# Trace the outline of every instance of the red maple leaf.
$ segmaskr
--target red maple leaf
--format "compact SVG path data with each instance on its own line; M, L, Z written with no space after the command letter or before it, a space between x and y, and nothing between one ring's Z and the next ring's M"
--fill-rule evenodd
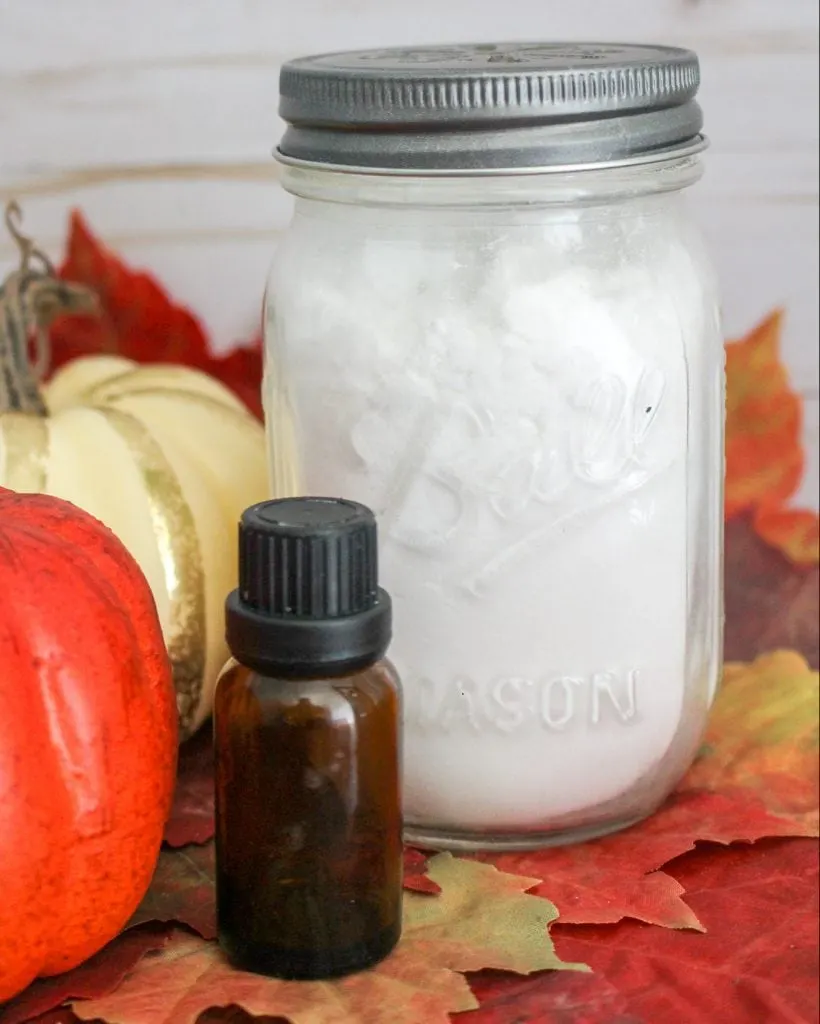
M168 935L161 928L148 926L130 931L115 942L108 945L84 964L68 973L36 981L19 996L0 1006L0 1024L23 1024L44 1014L71 998L98 998L113 991L146 953L161 949L167 941ZM58 1024L56 1020L49 1024Z
M800 651L815 669L820 665L820 571L817 566L797 566L782 553L762 540L747 516L740 516L725 525L725 658L731 661L751 661L767 651L786 649Z
M210 729L206 727L180 747L178 762L177 781L171 814L166 825L164 840L167 845L176 848L195 843L205 843L214 836L214 798L213 743Z
M406 847L404 851L404 888L415 892L431 894L440 894L441 887L427 875L428 855L419 850Z
M514 979L493 971L471 977L471 986L481 1002L481 1009L452 1017L454 1024L600 1024L702 1024L713 1021L746 1024L781 1021L809 1023L818 1019L818 925L817 910L818 844L810 839L768 840L751 847L739 845L723 849L706 844L668 867L687 890L687 897L707 929L705 934L654 929L629 920L613 926L554 926L557 949L564 959L581 959L591 965L592 975L553 973Z
M117 354L139 362L180 363L200 369L221 380L261 419L262 337L222 355L215 354L202 324L189 310L174 302L155 278L147 272L133 270L93 235L78 211L71 214L66 253L58 274L64 279L87 285L97 293L100 301L99 316L61 317L51 330L52 371L79 355Z

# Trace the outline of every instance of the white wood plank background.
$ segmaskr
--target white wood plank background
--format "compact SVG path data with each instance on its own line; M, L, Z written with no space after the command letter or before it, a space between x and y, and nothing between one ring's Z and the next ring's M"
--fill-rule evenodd
M270 151L282 129L276 115L278 67L283 59L300 53L394 43L531 38L588 38L670 42L695 47L703 63L702 101L711 142L705 180L693 191L692 202L711 242L722 277L726 326L730 336L744 331L775 304L787 308L785 353L794 381L805 397L809 470L799 499L818 504L818 0L344 0L10 0L0 0L0 200L13 195L25 202L27 225L51 251L60 247L70 206L82 206L93 227L133 262L151 268L204 318L220 348L249 335L256 327L263 283L276 237L288 219L289 201L278 185ZM4 238L0 243L0 271L8 266L13 253Z

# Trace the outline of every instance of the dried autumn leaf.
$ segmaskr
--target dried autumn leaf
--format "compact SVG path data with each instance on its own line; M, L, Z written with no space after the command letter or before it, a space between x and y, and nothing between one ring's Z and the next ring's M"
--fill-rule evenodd
M452 1015L450 1024L587 1024L667 1024L659 1021L646 1022L626 1013L627 999L599 973L568 973L541 972L528 976L517 976L495 971L485 971L467 975L470 985L480 1004L478 1009ZM602 927L589 931L604 932Z
M176 922L187 925L205 939L216 937L216 922L214 876L215 867L214 846L212 841L206 845L192 846L177 850L162 849L149 890L127 926L132 928L149 921Z
M556 958L548 930L559 914L550 901L529 894L537 879L499 872L494 867L441 853L428 862L428 875L443 891L435 901L407 893L405 907L410 913L405 922L404 942L420 960L432 959L454 971L471 971L492 967L520 973L549 969L586 970L585 965L564 963Z
M405 893L403 938L396 952L372 970L331 982L287 982L232 970L223 960L216 945L179 932L162 952L141 961L116 992L104 998L73 1003L73 1011L84 1020L104 1019L112 1024L193 1024L204 1010L214 1006L237 1005L252 1014L281 1015L295 1024L449 1024L448 1014L478 1005L460 971L491 967L523 973L547 969L584 970L583 965L563 963L556 957L547 928L557 915L549 901L526 894L534 880L501 874L489 866L439 854L429 864L429 874L443 891L436 900L414 893Z
M816 567L797 567L782 554L761 540L747 517L742 516L725 525L725 657L731 661L752 661L759 655L773 650L786 648L799 651L815 669L820 665L820 570Z
M71 216L66 255L59 272L62 278L87 285L98 294L102 315L61 321L52 333L52 356L55 367L78 354L115 353L140 361L177 362L201 368L208 355L208 345L201 324L190 312L172 302L167 293L150 274L129 269L115 254L94 237L80 214L75 210Z
M87 285L98 294L101 309L99 316L63 318L56 322L51 333L52 371L71 359L84 355L116 353L140 362L179 363L200 369L220 379L238 395L258 417L262 415L260 393L262 365L261 338L221 356L214 355L202 324L189 310L175 303L152 275L131 269L93 235L79 212L74 211L71 217L65 257L59 272L63 279Z
M693 904L707 925L707 934L699 936L654 933L630 923L618 926L616 933L600 936L584 929L568 929L561 947L576 956L594 957L596 970L626 997L629 1012L647 1021L674 1020L683 1024L722 1019L741 1022L817 1020L818 1003L817 974L817 845L809 840L792 840L788 845L774 844L767 850L698 851L676 868L676 873L685 884ZM670 961L678 970L669 972Z
M65 1008L61 1008L56 1010L45 1013L32 1020L27 1024L79 1024L79 1018L69 1009Z
M441 891L441 886L428 875L428 867L429 859L428 855L417 849L405 847L404 852L404 888L416 892L438 895Z
M263 345L261 336L257 336L248 343L238 345L225 355L219 356L212 356L207 371L218 378L235 393L258 419L263 420L261 392L263 369Z
M68 973L36 981L17 997L0 1006L0 1024L23 1024L60 1006L69 999L98 997L106 995L114 990L145 954L163 948L168 938L165 932L155 927L131 930L110 943L88 961Z
M804 466L804 454L801 441L802 417L802 399L789 387L788 374L780 356L781 312L775 311L743 339L726 345L726 374L727 380L725 512L727 520L744 511L753 511L755 528L766 541L777 547L799 564L816 564L820 555L820 521L815 513L789 510L783 505L794 493L801 480Z
M816 566L820 560L820 521L816 512L809 510L783 508L764 503L754 513L754 523L756 531L771 546L781 551L794 563L801 566Z
M775 311L744 338L726 345L727 404L726 411L726 514L729 518L740 512L756 507L764 501L784 501L792 495L799 483L803 468L803 455L800 443L801 414L799 396L790 389L786 369L780 357L781 311Z
M663 931L628 921L614 926L558 926L554 932L559 951L567 956L582 957L592 966L592 975L572 975L556 972L515 979L488 972L469 978L482 1008L453 1017L453 1024L589 1024L703 1024L708 1021L754 1024L765 1022L809 1022L818 1020L817 843L809 839L765 840L753 846L736 845L727 849L706 845L674 862L669 868L685 886L690 901L707 928L705 934Z
M334 982L287 982L232 970L222 958L216 945L177 931L162 956L147 958L115 993L107 997L73 1005L74 1012L83 1020L103 1019L110 1024L195 1024L201 1013L211 1007L237 1005L254 1015L277 1014L296 1024L336 1024L340 1021L380 1024L449 1024L448 1012L476 1006L464 977L432 964L421 968L412 960L409 964L399 953L374 970Z
M752 665L732 664L725 666L721 693L713 708L705 746L686 778L684 786L688 791L709 790L730 794L737 789L758 793L769 813L784 822L786 828L794 827L794 835L817 836L819 827L820 781L818 777L818 733L820 729L818 694L818 674L810 670L802 657L794 652L783 651L761 656Z
M258 1016L252 1016L236 1005L222 1008L215 1008L204 1012L197 1020L197 1024L289 1024L286 1020L280 1016L273 1017L268 1015Z
M164 842L171 847L179 847L194 843L207 843L214 835L214 797L213 744L210 729L204 728L181 746L179 754L176 785L172 810L165 829Z
M525 873L545 880L534 891L550 898L559 907L562 923L614 923L625 917L673 928L698 928L698 918L683 899L680 883L658 869L704 840L725 844L740 841L752 842L766 836L817 836L818 776L818 676L797 653L783 652L758 658L752 665L729 665L715 703L702 754L670 799L651 818L623 832L581 845L517 854L481 855L501 870Z
M676 834L662 841L656 836L643 837L640 825L628 832L575 846L531 852L481 855L482 859L497 866L501 871L524 871L543 880L532 892L554 901L563 919L571 923L614 923L628 917L665 928L680 929L700 929L700 922L683 899L684 887L658 868L680 852L680 847L691 840Z

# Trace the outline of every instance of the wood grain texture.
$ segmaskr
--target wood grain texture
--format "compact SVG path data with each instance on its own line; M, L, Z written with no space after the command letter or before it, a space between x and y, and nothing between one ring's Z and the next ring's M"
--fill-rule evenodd
M691 192L692 205L706 232L722 279L727 334L738 336L776 304L788 309L783 350L793 379L808 400L806 441L812 454L804 492L816 504L818 449L816 436L818 375L818 6L815 0L605 0L505 0L504 4L432 0L187 0L75 0L70 4L0 0L0 200L16 195L25 202L28 226L52 252L61 245L68 208L81 204L95 230L120 249L128 260L154 268L176 295L200 312L221 349L255 330L264 279L278 232L286 225L291 204L278 185L270 151L282 128L276 114L276 85L280 61L299 53L360 46L473 39L598 37L671 42L696 48L703 62L702 101L711 142L704 180ZM12 247L1 239L0 272L13 257Z

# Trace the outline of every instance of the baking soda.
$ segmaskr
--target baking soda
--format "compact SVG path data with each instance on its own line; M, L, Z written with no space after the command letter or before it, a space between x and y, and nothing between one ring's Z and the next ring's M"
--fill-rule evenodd
M696 601L690 550L704 498L690 462L707 444L707 412L695 393L716 328L699 264L680 233L667 196L610 208L540 209L537 216L478 210L443 223L439 211L362 211L327 219L302 216L277 255L270 332L296 407L308 492L356 498L376 510L380 523L382 577L395 602L393 657L405 685L405 809L408 822L443 830L529 831L585 820L596 807L627 815L641 786L663 786L686 766L708 690L707 670L686 646Z

